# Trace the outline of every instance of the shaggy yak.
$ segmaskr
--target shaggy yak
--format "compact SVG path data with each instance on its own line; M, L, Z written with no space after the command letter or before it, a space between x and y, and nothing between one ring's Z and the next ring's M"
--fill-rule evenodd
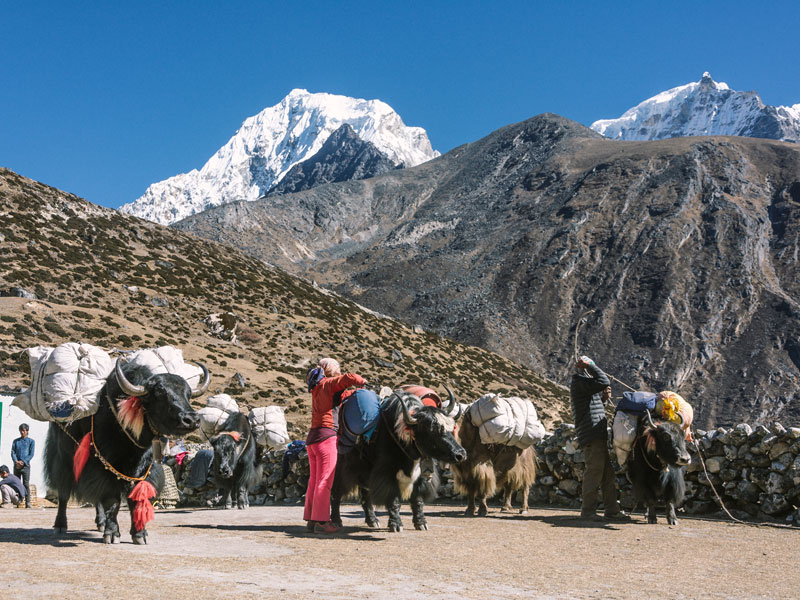
M232 491L236 490L236 504L238 509L246 509L249 505L248 490L261 477L261 469L257 467L257 447L251 431L251 427L247 415L238 412L231 414L223 425L220 432L210 440L214 453L210 469L212 478L224 493L224 504L226 509L232 508Z
M657 524L656 507L657 501L663 501L666 506L666 518L670 525L677 525L675 507L683 503L685 491L684 466L690 463L691 458L686 448L684 432L679 424L668 421L652 421L649 411L645 411L646 420L640 420L639 433L633 444L633 452L629 462L629 472L637 502L644 502L647 507L647 519L650 524Z
M152 441L155 437L189 434L199 426L199 416L189 405L189 399L204 394L210 383L209 371L201 364L204 379L197 390L193 390L183 378L174 374L153 374L147 366L129 364L123 365L120 359L100 392L100 404L96 413L68 424L50 423L44 459L45 474L48 486L58 492L58 510L53 528L58 534L67 531L67 502L72 495L96 505L98 530L103 531L103 543L119 542L120 532L117 520L122 494L126 495L132 522L130 531L135 544L144 544L147 540L146 523L154 517L151 501L164 481L161 466L153 464Z
M479 428L472 424L467 411L459 426L459 441L467 452L467 460L452 466L455 488L467 498L466 516L475 516L477 498L478 504L478 516L486 516L488 512L487 499L495 495L498 488L503 490L504 496L503 512L511 512L513 495L518 490L522 490L522 501L521 514L527 513L529 490L535 479L535 457L533 447L521 448L496 444L488 445L481 442Z
M379 527L374 508L373 502L385 504L389 515L388 529L393 532L401 532L403 527L400 515L401 498L410 498L414 525L417 530L427 530L423 495L415 485L421 474L421 461L427 457L448 463L457 463L466 459L466 453L454 436L455 422L444 410L422 404L417 396L398 389L381 404L378 423L370 440L360 440L352 451L338 458L331 496L331 521L341 526L340 505L342 497L358 488L367 526Z

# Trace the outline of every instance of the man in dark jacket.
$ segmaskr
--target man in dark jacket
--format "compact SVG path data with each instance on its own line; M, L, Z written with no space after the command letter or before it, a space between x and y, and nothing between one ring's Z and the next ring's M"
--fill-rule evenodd
M610 397L611 390L609 377L588 357L583 356L575 363L576 372L572 378L570 388L571 403L577 438L585 457L585 471L582 486L582 503L581 518L588 520L603 520L596 512L598 501L598 487L602 490L603 501L605 506L604 515L606 519L623 519L628 517L621 511L618 501L614 474L607 447L608 427L604 404Z
M25 489L21 480L17 477L9 473L9 469L5 464L0 467L0 507L5 508L10 508L14 505L18 505L25 495Z

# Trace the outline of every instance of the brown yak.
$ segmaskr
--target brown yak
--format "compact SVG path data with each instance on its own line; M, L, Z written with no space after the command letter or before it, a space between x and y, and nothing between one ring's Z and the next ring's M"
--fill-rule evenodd
M460 421L458 437L461 444L467 452L467 460L451 465L456 490L467 498L466 516L475 516L476 497L479 501L478 516L486 516L488 511L487 499L495 495L498 489L503 489L504 501L502 512L512 512L512 499L515 492L521 490L523 496L520 514L527 513L529 490L535 479L535 456L533 447L521 448L499 444L488 445L481 442L478 427L472 424L468 411Z

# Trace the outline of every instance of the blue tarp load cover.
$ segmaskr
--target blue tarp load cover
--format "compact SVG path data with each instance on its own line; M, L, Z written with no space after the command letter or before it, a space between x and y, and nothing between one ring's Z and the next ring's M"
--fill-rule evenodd
M637 391L637 392L627 391L623 393L623 397L619 402L617 406L617 410L632 413L642 413L646 410L653 410L655 406L657 394L650 392Z
M366 389L358 389L344 400L339 409L338 453L343 454L350 452L361 437L369 439L378 423L380 411L380 398L376 393Z

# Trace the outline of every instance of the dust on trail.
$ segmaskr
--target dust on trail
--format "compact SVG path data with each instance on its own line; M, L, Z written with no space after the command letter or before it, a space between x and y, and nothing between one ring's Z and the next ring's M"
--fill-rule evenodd
M796 598L798 594L796 570L800 546L800 530L756 528L698 519L682 519L678 527L646 524L641 516L626 524L583 524L572 511L535 508L526 515L491 513L489 518L463 518L460 506L428 506L429 532L414 531L409 513L402 512L406 530L399 534L364 527L359 506L343 506L345 533L329 537L305 533L301 507L253 507L247 510L159 510L149 528L148 546L134 546L126 533L121 544L103 546L100 533L93 529L93 509L70 509L70 532L59 539L50 529L56 513L53 509L0 510L0 548L8 585L15 597L100 599L114 597L129 599L308 598L318 594L331 599L391 598L395 600L518 598ZM120 513L121 530L129 530L128 514ZM386 513L379 513L383 525Z

